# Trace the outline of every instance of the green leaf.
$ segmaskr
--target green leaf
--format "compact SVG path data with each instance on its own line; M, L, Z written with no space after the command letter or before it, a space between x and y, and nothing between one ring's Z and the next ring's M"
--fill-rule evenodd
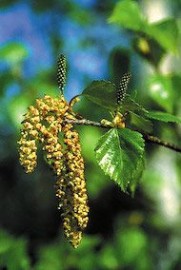
M140 130L145 131L147 133L151 133L153 129L153 125L151 121L147 119L144 118L144 117L133 112L130 112L129 114L131 117L131 124L133 125Z
M30 269L30 263L27 250L27 242L25 239L19 238L15 238L10 235L6 232L2 230L0 230L0 266L4 266L5 269L12 270L26 270Z
M143 37L142 35L136 36L133 41L133 46L136 52L143 58L156 67L158 67L160 63L161 59L162 59L166 52L162 47L154 38L150 38L150 36L143 34Z
M140 159L137 164L137 166L132 176L132 179L134 179L134 181L130 182L129 190L131 191L132 196L134 196L135 191L138 184L142 176L144 168L145 168L145 162L144 158L140 158Z
M153 23L148 23L146 19L143 15L141 11L140 5L134 1L130 0L124 0L118 2L115 7L108 21L111 23L115 23L121 26L134 31L138 31L147 35L151 38L158 42L162 48L166 50L174 53L178 53L179 41L179 26L177 22L174 18L169 18Z
M127 94L125 100L121 103L120 110L123 114L126 112L131 112L129 111L135 112L139 112L139 113L148 111L138 103L128 95Z
M118 230L116 234L116 238L115 249L119 251L118 253L119 257L118 257L120 265L133 265L135 266L131 269L148 269L152 269L149 267L142 267L143 263L141 262L140 261L140 254L144 254L145 257L149 243L146 234L141 228L137 227L130 226L121 230Z
M148 118L160 121L167 122L171 122L181 124L181 117L178 117L174 115L168 113L156 111L150 111L145 114Z
M107 109L115 109L116 105L117 107L116 90L116 86L112 83L108 81L100 80L102 81L93 81L82 93L82 95L86 97L89 100L98 105Z
M146 20L141 13L139 5L134 1L130 0L124 0L117 3L113 11L113 12L108 21L111 23L115 23L129 29L138 31L142 29L144 26L146 22Z
M122 129L117 129L113 128L101 137L97 145L95 150L96 156L98 163L103 170L105 174L109 175L111 179L115 181L121 188L125 192L129 185L132 188L137 181L136 176L139 177L143 168L140 164L143 164L144 140L141 134L126 128Z
M20 62L25 59L25 58L28 54L28 52L24 45L14 42L12 42L0 48L0 59L11 63L15 63Z
M174 100L175 95L171 78L168 76L156 75L158 76L155 76L151 77L149 84L149 88L150 94L154 101L159 105L165 110L170 113L174 112L173 111Z
M176 20L174 18L170 18L168 19L167 19L150 24L144 29L144 32L151 36L153 38L165 49L174 53L177 53L178 49L179 35L179 31Z

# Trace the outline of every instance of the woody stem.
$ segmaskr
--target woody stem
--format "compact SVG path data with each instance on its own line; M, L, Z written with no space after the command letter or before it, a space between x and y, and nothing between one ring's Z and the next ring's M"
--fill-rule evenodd
M157 144L161 146L163 146L177 152L180 152L181 154L181 148L173 144L166 141L164 141L159 138L158 137L146 134L143 133L139 131L142 134L145 141ZM85 119L67 119L65 120L68 124L69 123L76 125L85 125L98 127L103 128L111 128L113 127L106 124L89 120Z

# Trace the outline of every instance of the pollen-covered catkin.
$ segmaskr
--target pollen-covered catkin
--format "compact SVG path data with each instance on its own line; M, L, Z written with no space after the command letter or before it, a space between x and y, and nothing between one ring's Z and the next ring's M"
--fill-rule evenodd
M46 157L49 164L53 170L56 175L60 175L61 173L63 161L62 160L63 152L61 143L59 142L58 131L59 129L57 121L53 121L47 129L44 125L41 130L42 137L43 149L45 152Z
M18 140L19 148L20 162L21 164L24 168L26 173L30 173L31 172L35 169L37 162L37 157L36 150L37 152L37 147L36 143L38 139L38 132L36 126L41 123L40 122L40 117L39 112L36 107L30 106L27 113L22 124L23 126L21 132L21 137L19 141Z
M41 112L44 124L41 126L40 131L40 139L43 145L43 149L45 152L45 154L49 164L53 170L56 175L60 175L61 173L63 161L62 158L63 154L63 150L62 146L60 142L59 135L62 129L62 125L63 119L65 113L68 109L68 105L65 100L63 96L61 96L61 99L54 99L48 96L44 96L46 97L42 100L38 100L38 104L37 105L39 108Z
M88 221L88 216L89 208L87 204L87 200L88 200L85 180L84 173L84 162L81 154L81 150L78 133L73 128L72 124L65 124L61 127L64 133L64 142L66 146L66 151L64 155L65 163L64 175L60 177L57 181L57 197L59 197L60 203L60 207L62 208L62 212L64 232L66 236L69 241L74 247L78 246L81 240L82 236L82 230L86 228Z
M59 200L59 206L62 210L63 226L65 235L71 244L76 248L80 243L82 236L82 231L86 228L88 221L88 216L89 208L87 204L87 193L84 172L84 162L81 154L81 150L78 133L73 129L73 125L67 122L66 120L72 120L74 117L71 106L68 105L63 96L59 98L53 98L47 95L43 98L37 99L34 107L30 106L23 122L23 126L19 143L20 162L28 173L33 171L37 162L37 157L36 153L37 149L37 142L41 143L49 165L50 165L57 177L56 188L56 195Z
M43 144L43 150L45 151L47 159L49 162L49 164L57 175L61 174L62 163L61 159L63 154L62 153L62 146L59 140L59 134L61 131L61 127L64 115L68 109L68 105L63 96L59 98L53 98L47 95L41 99L37 99L35 107L30 106L23 122L23 127L21 133L21 137L18 143L19 144L20 162L23 167L27 173L32 172L36 166L37 162L37 153L36 155L37 147L37 140Z

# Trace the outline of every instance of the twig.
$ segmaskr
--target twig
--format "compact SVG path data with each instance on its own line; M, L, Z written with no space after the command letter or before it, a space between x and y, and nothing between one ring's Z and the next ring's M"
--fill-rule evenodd
M173 144L162 140L157 137L151 135L145 134L139 131L142 134L145 141L157 144L159 145L181 153L181 148ZM85 125L98 127L103 128L112 128L112 126L111 125L98 122L92 121L85 119L67 119L65 120L68 124L69 123L77 125Z
M105 125L100 123L101 122L97 122L85 119L74 119L76 120L72 119L67 119L65 120L68 124L69 123L77 125L85 125L99 127L103 128L107 128L108 126Z
M160 139L157 137L146 134L142 134L144 138L146 141L154 143L165 147L168 148L177 152L180 152L181 154L181 148L169 142L164 141Z

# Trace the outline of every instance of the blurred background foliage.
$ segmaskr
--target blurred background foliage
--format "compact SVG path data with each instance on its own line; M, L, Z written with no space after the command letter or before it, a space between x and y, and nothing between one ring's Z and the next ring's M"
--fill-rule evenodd
M57 96L56 73L56 61L58 53L64 53L68 61L68 75L65 95L67 100L79 93L94 79L108 79L117 83L121 75L129 69L133 75L129 90L139 102L149 109L161 110L181 116L181 60L180 56L181 32L181 22L180 18L181 4L179 0L155 0L151 1L143 0L138 1L124 0L120 1L112 0L101 1L97 0L77 1L43 0L33 1L0 0L0 169L0 269L17 270L25 269L46 270L106 269L110 270L125 269L144 270L155 269L172 270L181 269L181 155L151 144L146 145L146 169L134 198L121 192L100 170L94 159L94 147L102 131L92 127L78 127L81 137L82 146L86 164L86 176L89 195L90 215L89 225L79 248L75 250L67 244L62 234L60 214L57 210L57 203L54 192L54 179L40 153L37 171L30 175L25 174L19 164L16 142L19 136L20 123L27 108L36 98L45 94ZM154 134L166 140L180 144L181 128L173 124L158 124L154 124ZM74 108L88 119L97 120L107 116L107 112L83 100Z

